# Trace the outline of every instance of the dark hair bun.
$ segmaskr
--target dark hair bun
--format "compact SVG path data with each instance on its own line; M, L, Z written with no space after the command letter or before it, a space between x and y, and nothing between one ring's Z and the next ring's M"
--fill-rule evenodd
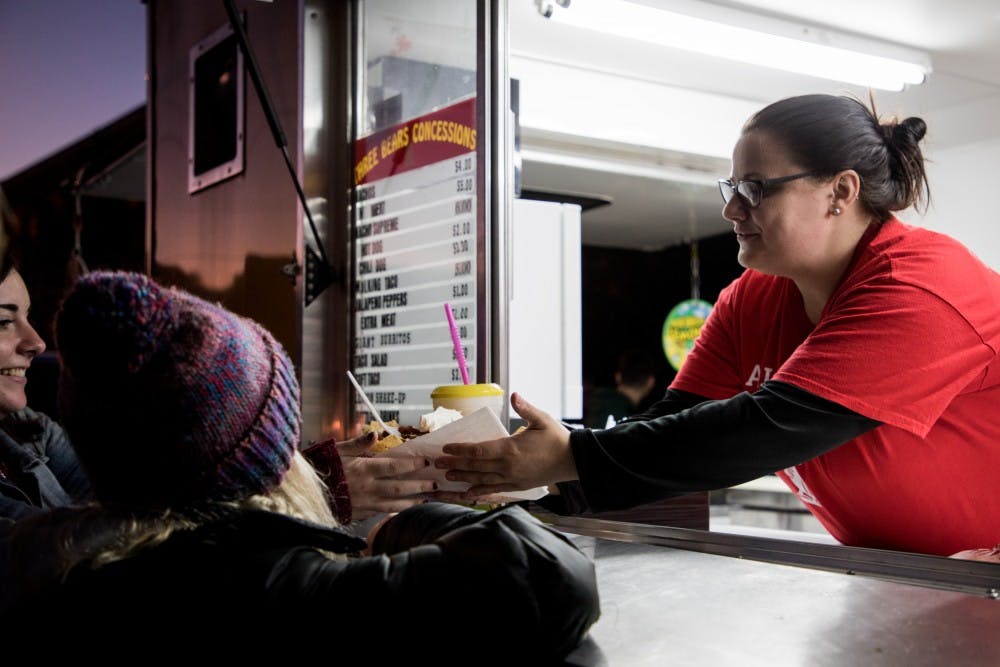
M890 144L903 146L915 144L923 139L926 133L927 127L923 119L916 117L908 117L901 121L897 122L893 122L883 125L883 130Z

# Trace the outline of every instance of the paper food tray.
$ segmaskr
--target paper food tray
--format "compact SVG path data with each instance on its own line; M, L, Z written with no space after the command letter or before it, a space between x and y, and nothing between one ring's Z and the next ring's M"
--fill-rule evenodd
M469 489L469 483L450 481L445 478L445 470L434 467L433 461L443 454L443 446L448 443L469 442L477 442L505 437L509 435L494 412L484 406L475 412L432 432L407 441L375 456L396 457L423 456L431 461L431 469L422 469L403 476L403 478L436 480L440 490L460 492ZM529 490L505 492L493 495L488 498L516 501L521 500L536 500L548 494L548 487L537 487Z

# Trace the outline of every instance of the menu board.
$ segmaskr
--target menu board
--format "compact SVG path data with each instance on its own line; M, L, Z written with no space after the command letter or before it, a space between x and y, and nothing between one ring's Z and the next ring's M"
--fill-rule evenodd
M430 393L436 386L462 382L444 306L450 303L471 377L475 381L477 221L475 97L372 134L355 142L354 284L353 317L354 331L353 372L384 420L396 419L400 424L418 425L421 414L431 411ZM360 399L355 403L358 414L369 412Z

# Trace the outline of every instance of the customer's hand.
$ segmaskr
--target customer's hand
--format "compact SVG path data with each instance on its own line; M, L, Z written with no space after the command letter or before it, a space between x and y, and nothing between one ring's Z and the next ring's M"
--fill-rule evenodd
M338 444L338 451L341 457L355 519L362 519L378 512L396 512L425 502L429 494L436 490L436 483L431 479L398 479L399 476L423 469L430 469L428 460L423 457L409 457L391 458L373 457L370 451L375 439L370 433Z
M577 479L578 475L569 442L569 431L556 419L527 402L517 392L511 395L511 406L527 423L527 427L517 434L503 438L475 443L454 443L443 446L445 455L437 458L434 465L447 470L448 480L469 482L472 486L462 494L437 494L438 499L471 500L492 494L552 485L557 482Z

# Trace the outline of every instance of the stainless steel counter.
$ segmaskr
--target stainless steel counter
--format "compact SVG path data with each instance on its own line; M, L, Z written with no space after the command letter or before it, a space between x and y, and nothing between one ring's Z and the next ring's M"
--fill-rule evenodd
M573 665L649 666L804 665L927 666L1000 665L1000 602L989 584L994 573L1000 581L1000 565L958 562L906 553L918 563L952 567L973 578L956 584L931 575L926 582L894 581L881 576L849 574L855 570L819 569L707 552L715 548L693 550L647 543L679 532L667 529L625 525L612 540L599 535L614 532L569 520L570 537L595 559L603 614L592 629L590 641L568 660ZM896 553L806 544L804 550L840 549L847 562L857 561L859 552L892 556ZM700 531L679 531L696 545ZM745 543L759 550L761 541L751 539Z

